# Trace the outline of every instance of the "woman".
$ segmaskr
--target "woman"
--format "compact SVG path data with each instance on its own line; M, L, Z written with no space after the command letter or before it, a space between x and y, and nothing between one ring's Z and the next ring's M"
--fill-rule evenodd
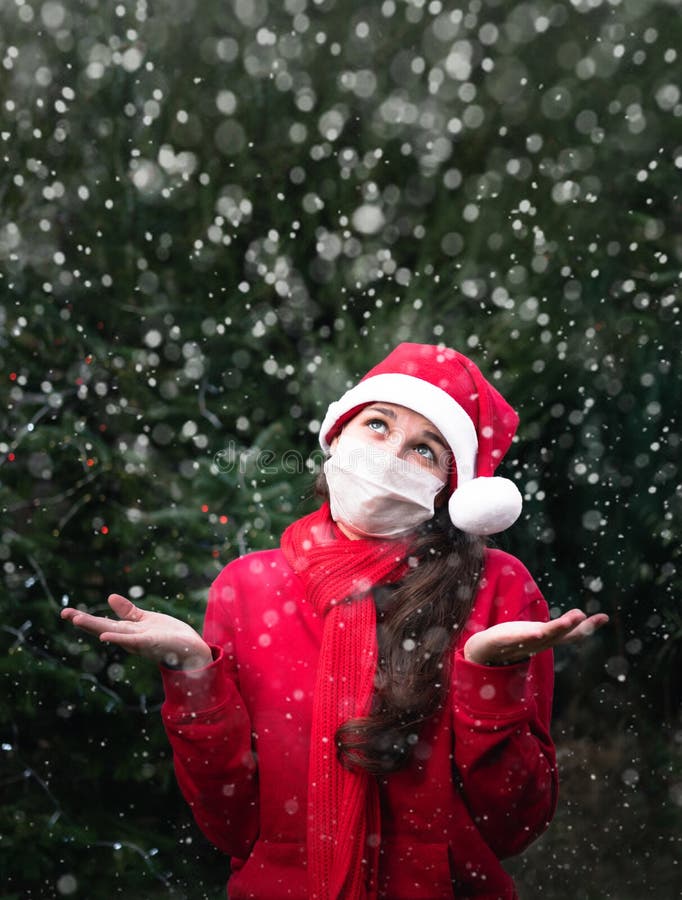
M523 565L507 553L486 547L482 536L506 529L520 513L522 499L513 483L493 475L515 433L519 417L469 359L451 349L403 343L328 409L319 436L328 457L318 487L325 500L317 511L293 523L284 533L279 549L248 554L226 566L211 585L202 637L175 618L141 610L116 593L108 599L120 621L106 620L67 608L62 615L81 628L160 663L166 694L162 715L173 750L178 783L203 833L232 859L229 898L352 900L359 898L516 898L515 888L499 859L520 852L547 827L555 809L557 784L554 748L549 733L553 680L552 645L584 638L608 619L573 610L550 622L544 598Z

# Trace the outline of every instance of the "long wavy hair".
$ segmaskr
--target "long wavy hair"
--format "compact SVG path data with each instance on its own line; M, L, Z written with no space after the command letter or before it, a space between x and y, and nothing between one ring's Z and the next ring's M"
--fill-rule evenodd
M446 505L436 509L434 517L418 529L410 559L414 564L400 582L374 589L374 598L377 610L378 659L372 708L369 716L348 720L336 731L337 758L346 768L381 773L397 771L408 764L422 724L442 707L449 681L448 662L450 647L471 612L483 565L485 543L483 539L463 533L450 523ZM326 479L322 471L315 484L315 493L325 500L329 495Z

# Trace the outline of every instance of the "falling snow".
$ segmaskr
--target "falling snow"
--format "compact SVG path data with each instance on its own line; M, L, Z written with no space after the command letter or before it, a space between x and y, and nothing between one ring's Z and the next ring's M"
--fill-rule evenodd
M399 340L438 341L464 349L484 365L519 410L522 424L507 465L524 497L524 516L509 541L538 576L555 615L574 606L610 613L614 626L593 651L557 652L556 734L563 785L559 815L543 843L509 865L530 897L542 864L546 897L563 897L567 875L599 896L631 900L676 894L682 785L679 778L680 542L680 173L682 162L681 24L679 0L448 4L437 0L385 0L367 5L328 0L76 3L65 0L9 0L0 7L0 347L4 384L0 437L4 682L2 754L10 793L3 843L20 866L7 889L21 896L95 896L93 884L131 895L215 896L225 864L209 856L167 787L172 766L157 720L162 697L155 675L109 647L92 645L57 626L58 609L71 603L101 613L112 590L200 624L210 583L229 558L276 543L283 528L307 507L320 460L315 441L327 405ZM259 623L258 651L270 654L292 605L285 599ZM298 814L301 798L290 798L284 813Z

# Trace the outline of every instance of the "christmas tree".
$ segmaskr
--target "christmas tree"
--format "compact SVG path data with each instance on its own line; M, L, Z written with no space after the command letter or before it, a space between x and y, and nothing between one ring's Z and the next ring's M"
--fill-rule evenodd
M163 693L155 667L75 633L58 618L67 603L103 614L111 591L200 626L210 583L229 560L252 549L275 546L286 523L313 508L312 484L320 459L316 435L327 405L400 340L441 342L467 352L500 384L522 419L506 468L525 496L524 517L499 544L525 560L556 613L576 606L609 612L612 625L579 651L557 653L556 736L564 779L563 805L550 832L511 866L534 897L540 865L546 897L564 897L567 875L581 873L585 897L673 896L677 859L670 836L682 802L672 740L679 723L680 589L680 198L682 98L678 80L682 31L679 0L582 0L524 3L385 0L376 4L320 0L97 3L93 0L15 0L0 6L0 197L0 352L3 368L0 498L2 506L2 867L4 897L223 897L229 862L202 839L177 791L159 713Z

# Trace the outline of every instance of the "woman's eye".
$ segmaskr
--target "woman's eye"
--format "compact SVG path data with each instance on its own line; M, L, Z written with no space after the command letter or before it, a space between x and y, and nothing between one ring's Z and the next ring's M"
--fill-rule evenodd
M371 419L367 424L370 429L379 432L383 433L387 428L386 423L381 420L377 419Z
M432 450L427 444L422 444L415 447L416 452L423 456L432 462L435 458L434 454Z

